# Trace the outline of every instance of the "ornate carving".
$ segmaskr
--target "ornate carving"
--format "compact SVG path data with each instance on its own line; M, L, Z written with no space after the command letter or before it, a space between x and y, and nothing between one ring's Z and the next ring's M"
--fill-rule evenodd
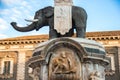
M58 73L62 73L60 74L65 73L63 74L71 73L75 73L76 70L75 69L77 68L72 66L76 64L73 64L72 59L71 57L67 57L67 54L65 52L61 52L60 55L61 56L56 57L52 60L52 64L53 66L52 67L53 73L57 74Z
M56 3L68 2L72 2L72 0L55 0Z
M49 67L49 71L50 69L49 74L50 80L59 80L57 79L66 80L76 80L80 79L80 76L77 75L80 75L80 69L81 71L80 63L78 57L74 54L77 54L73 51L75 50L70 50L70 49L63 47L65 48L57 48L54 52L51 57L51 59L49 65L50 63Z
M34 79L32 80L39 80L40 72L40 67L37 67L33 69L32 74L28 74Z
M100 77L101 75L101 73L97 71L93 72L91 72L89 79L90 80L104 80Z
M0 74L0 78L7 79L14 77L13 76L13 74Z

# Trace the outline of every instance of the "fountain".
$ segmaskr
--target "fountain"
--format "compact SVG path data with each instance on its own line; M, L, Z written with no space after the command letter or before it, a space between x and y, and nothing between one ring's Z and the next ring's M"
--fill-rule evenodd
M27 63L28 68L32 69L32 74L30 75L33 79L34 80L105 80L105 68L109 63L109 59L110 58L106 57L106 53L104 47L99 43L93 40L91 40L85 39L86 26L87 14L85 10L83 8L74 6L72 0L55 0L55 7L54 9L50 7L44 8L45 9L50 10L54 10L51 12L54 12L54 16L50 18L50 20L54 19L54 28L52 25L51 27L52 21L50 25L49 23L50 29L50 40L41 43L37 45L33 52L33 54L32 56ZM35 19L34 22L28 27L36 25L35 27L38 31L39 27L41 18L37 18L39 19ZM76 38L71 37L73 34L73 29L76 29ZM12 26L16 28L17 27L15 22L11 22ZM20 29L16 29L19 31L30 31L27 29L22 30ZM39 14L39 12L36 13Z

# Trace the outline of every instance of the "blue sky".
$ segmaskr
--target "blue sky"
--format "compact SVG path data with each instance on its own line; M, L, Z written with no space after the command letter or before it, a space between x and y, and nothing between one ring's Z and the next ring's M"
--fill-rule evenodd
M33 19L33 18L35 11L36 11L47 6L54 6L54 0L0 0L0 39L4 38L15 37L22 36L33 35L44 34L48 34L49 32L49 28L47 27L45 27L36 32L35 30L30 32L19 32L13 29L11 25L10 26L10 22L14 21L18 23L19 26L24 26L31 23L27 23L24 19ZM100 31L105 31L120 30L120 0L74 0L73 3L75 6L79 6L83 7L86 11L88 15L87 26L87 32Z

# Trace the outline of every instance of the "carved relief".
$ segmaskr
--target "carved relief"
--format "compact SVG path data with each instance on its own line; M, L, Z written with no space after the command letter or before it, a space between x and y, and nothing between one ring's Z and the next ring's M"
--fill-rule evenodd
M72 66L75 65L76 65L76 64L72 62L72 58L71 57L67 57L67 54L65 52L61 52L60 54L61 55L57 57L52 60L52 62L53 68L52 66L53 73L57 74L58 73L66 73L64 74L69 73L73 73L71 72L75 73L76 69L75 71L76 68Z
M40 67L37 67L33 69L32 74L29 74L29 77L30 75L33 79L34 80L39 80L40 72Z
M101 76L100 72L96 71L95 72L91 72L89 79L90 80L103 80L101 77Z
M59 79L64 80L78 80L80 76L78 78L78 76L80 73L79 69L80 70L81 70L80 65L80 64L76 58L78 56L73 55L76 54L71 50L67 49L63 49L63 48L55 52L54 53L51 59L50 64L50 68L49 66L50 74L49 72L50 78L50 80L55 80Z

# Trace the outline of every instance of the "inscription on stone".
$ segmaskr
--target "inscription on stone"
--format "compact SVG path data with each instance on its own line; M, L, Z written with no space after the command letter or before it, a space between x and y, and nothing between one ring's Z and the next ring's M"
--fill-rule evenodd
M54 20L54 26L58 33L62 34L63 35L68 32L69 32L69 31L72 27L72 8L71 10L72 7L71 6L72 6L71 0L55 0L55 6L54 15L55 13ZM70 4L68 3L71 3L71 5Z

